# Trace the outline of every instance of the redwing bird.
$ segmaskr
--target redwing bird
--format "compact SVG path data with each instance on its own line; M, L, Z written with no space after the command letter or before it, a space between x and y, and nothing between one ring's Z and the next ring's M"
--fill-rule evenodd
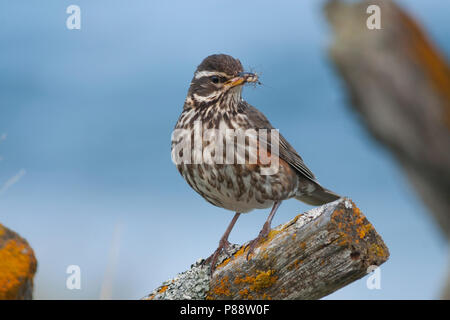
M262 113L242 99L242 88L245 83L259 83L258 76L244 71L240 61L228 55L216 54L206 57L195 71L181 114L175 127L176 130L187 130L192 133L185 137L184 142L194 137L195 126L199 125L203 132L212 132L213 139L203 136L200 145L205 148L203 154L214 158L225 149L223 145L227 129L240 130L253 130L253 142L256 142L256 148L247 150L245 154L246 160L252 153L257 154L255 163L236 163L236 157L232 163L214 162L192 162L192 153L187 161L177 162L177 168L189 185L211 204L236 212L219 243L219 248L206 260L211 262L211 273L213 272L219 255L223 250L227 251L230 245L228 237L240 214L249 212L254 209L261 209L273 207L258 237L250 242L247 256L247 260L260 240L267 236L271 228L271 222L278 208L283 200L294 198L311 205L320 205L339 199L339 195L321 186L295 150L280 133L277 139L278 153L269 152L276 142L267 133L261 141L260 131L265 130L273 130L274 128ZM262 173L269 165L262 158L260 152L262 140L266 146L266 157L276 157L277 167L273 174ZM179 147L183 139L172 137L172 158L183 157L184 150ZM222 139L217 139L218 132L223 133ZM248 136L244 142L250 144Z

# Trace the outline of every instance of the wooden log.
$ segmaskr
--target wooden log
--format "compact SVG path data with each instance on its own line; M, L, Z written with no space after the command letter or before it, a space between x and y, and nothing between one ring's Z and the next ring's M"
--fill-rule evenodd
M299 215L290 221L273 229L265 240L260 243L248 262L246 258L248 250L247 244L233 246L233 252L231 256L222 255L213 277L209 277L209 266L201 266L201 259L191 266L191 269L164 283L143 299L318 299L327 295L366 275L370 266L378 266L387 261L389 254L388 249L369 221L350 199L343 198Z
M21 237L16 233L0 224L0 300L25 300L32 299L33 287L33 279L37 266L37 262L32 249L26 240Z

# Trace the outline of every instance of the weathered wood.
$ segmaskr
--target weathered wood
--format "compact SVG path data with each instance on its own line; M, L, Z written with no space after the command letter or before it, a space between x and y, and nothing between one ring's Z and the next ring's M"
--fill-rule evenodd
M166 282L145 298L148 299L317 299L325 296L366 275L369 266L379 266L389 258L389 250L371 224L350 199L343 198L336 201L311 210L272 230L266 240L260 243L248 262L246 258L248 249L245 243L243 246L234 245L232 257L222 256L212 279L208 275L210 266L201 266L200 261L193 265L191 269Z
M361 119L373 136L391 151L402 166L411 183L427 206L446 238L450 240L450 69L443 55L436 49L418 23L391 0L378 0L362 1L355 3L335 0L329 2L326 7L326 13L336 35L330 50L330 55L349 91L352 102L350 105L361 115ZM381 10L381 30L370 30L366 27L367 9L369 5L378 5ZM443 297L450 297L450 277Z
M13 231L0 224L0 300L14 300L31 299L33 290L33 279L36 271L37 263L34 253L28 242Z

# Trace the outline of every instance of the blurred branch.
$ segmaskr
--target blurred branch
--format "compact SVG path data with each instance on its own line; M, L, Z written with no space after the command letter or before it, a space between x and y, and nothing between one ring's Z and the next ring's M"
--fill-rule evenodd
M31 299L33 291L33 280L37 266L37 262L33 250L29 245L27 241L21 237L16 233L0 224L0 300L14 300Z
M335 33L335 40L330 49L331 57L345 81L353 102L352 106L359 112L363 121L372 134L392 152L402 165L412 183L430 209L446 237L450 237L450 70L441 55L431 44L417 23L390 0L370 0L352 4L335 0L328 3L326 13ZM366 26L367 13L366 8L372 4L377 4L381 9L381 30L369 30Z
M329 1L325 9L328 19L334 30L335 38L330 50L330 55L340 74L344 79L352 100L352 106L359 112L362 120L372 134L393 153L404 169L410 181L427 206L448 240L450 239L450 73L448 65L442 55L430 42L418 23L390 0L374 0L351 3L336 0ZM369 30L366 26L366 20L369 16L366 12L367 6L376 4L381 8L381 30Z
M379 266L389 258L389 250L373 227L351 200L344 198L336 201L311 210L272 230L267 239L260 244L248 262L246 258L247 252L246 244L241 246L235 245L231 258L223 255L212 278L208 276L210 266L201 266L200 261L193 265L191 269L164 283L144 299L319 299L365 276L370 266Z

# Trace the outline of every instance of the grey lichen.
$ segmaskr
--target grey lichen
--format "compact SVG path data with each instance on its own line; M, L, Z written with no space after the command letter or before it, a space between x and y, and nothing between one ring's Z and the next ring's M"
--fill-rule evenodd
M174 278L164 282L161 286L151 292L151 293L142 299L146 300L204 300L210 288L210 268L209 264L203 264L204 259L199 259L192 265L190 269L184 272L180 273ZM242 247L239 245L233 244L228 253L231 255L238 251ZM218 260L219 264L229 257L227 253L222 253Z

